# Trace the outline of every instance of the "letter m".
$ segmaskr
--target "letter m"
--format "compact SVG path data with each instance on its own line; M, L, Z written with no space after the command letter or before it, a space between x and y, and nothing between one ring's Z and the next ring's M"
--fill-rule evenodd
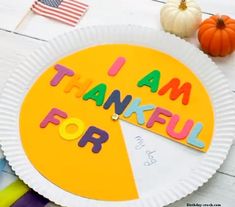
M180 85L180 80L176 78L173 78L172 80L160 89L158 93L159 95L163 95L169 91L170 89L170 99L175 100L181 95L183 95L182 100L182 104L187 105L189 102L190 95L192 86L191 85L190 83L186 82L181 86Z

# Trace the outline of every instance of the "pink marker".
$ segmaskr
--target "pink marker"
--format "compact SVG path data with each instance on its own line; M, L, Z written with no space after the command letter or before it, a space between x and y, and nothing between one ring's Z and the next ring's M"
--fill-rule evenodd
M108 71L108 75L111 76L115 76L119 71L125 63L126 61L127 60L123 57L118 57L114 63L113 64Z

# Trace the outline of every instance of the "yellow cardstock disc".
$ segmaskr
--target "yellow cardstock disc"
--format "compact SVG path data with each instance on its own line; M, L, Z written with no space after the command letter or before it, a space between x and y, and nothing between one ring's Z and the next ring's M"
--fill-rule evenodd
M58 61L46 70L38 79L29 91L23 102L20 114L20 133L23 147L29 159L33 165L43 176L56 185L69 192L83 197L101 200L122 201L140 198L138 193L125 141L129 138L123 136L120 124L120 120L127 122L152 132L153 136L157 134L170 142L174 141L196 150L200 153L207 152L213 137L214 117L212 104L206 90L198 78L183 64L172 57L161 52L145 47L121 44L110 44L85 49L68 56ZM92 141L102 139L96 146Z

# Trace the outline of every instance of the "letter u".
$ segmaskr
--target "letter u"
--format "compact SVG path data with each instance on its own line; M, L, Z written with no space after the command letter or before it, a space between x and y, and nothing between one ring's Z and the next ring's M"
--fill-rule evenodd
M166 130L168 135L173 138L178 139L176 140L181 140L186 138L190 132L194 124L195 123L191 120L187 120L185 124L184 125L183 129L179 132L175 132L175 128L180 118L179 115L173 115L168 125Z

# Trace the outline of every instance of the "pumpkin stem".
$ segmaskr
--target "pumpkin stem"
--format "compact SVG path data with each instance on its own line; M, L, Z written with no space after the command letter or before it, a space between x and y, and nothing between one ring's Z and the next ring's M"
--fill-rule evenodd
M184 10L186 10L187 9L186 0L181 0L181 2L179 6L179 9Z
M225 27L225 23L222 17L218 17L216 25L218 29L224 29Z

